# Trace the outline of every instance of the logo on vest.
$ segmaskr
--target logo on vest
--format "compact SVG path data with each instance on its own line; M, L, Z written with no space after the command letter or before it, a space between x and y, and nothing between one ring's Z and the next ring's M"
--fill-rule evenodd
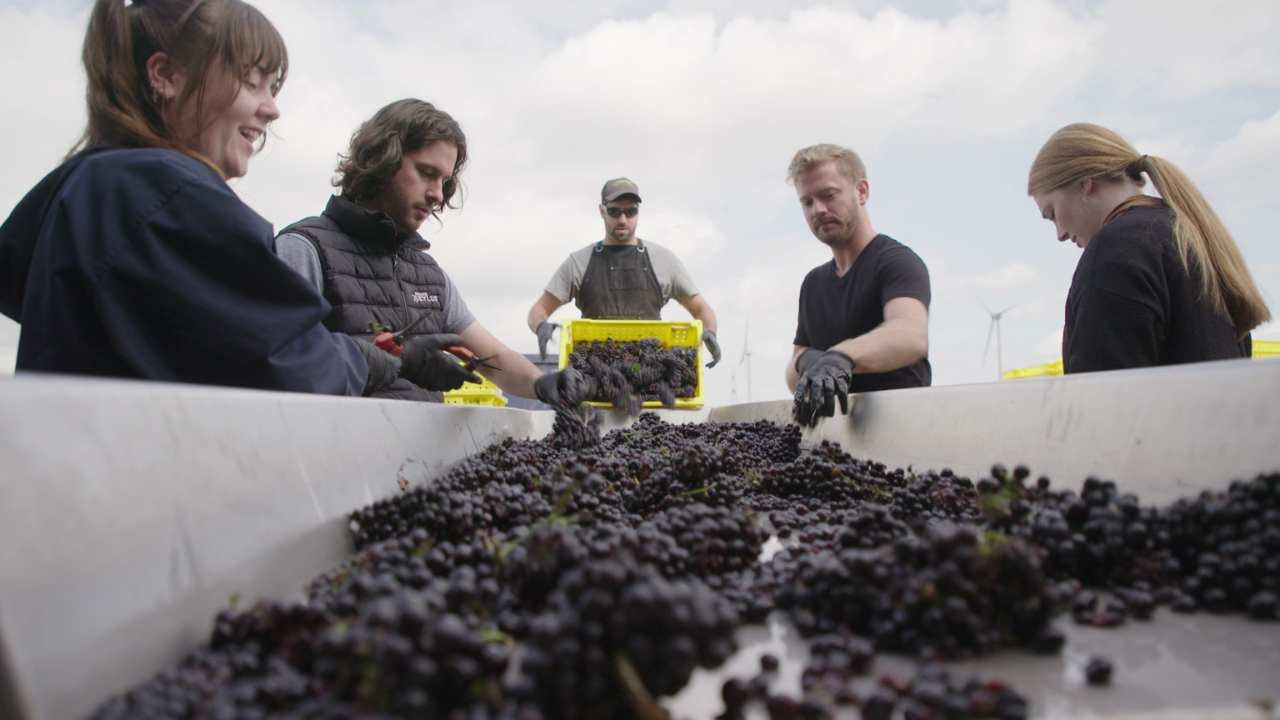
M437 307L441 306L440 295L425 291L415 291L412 295L412 302L416 305L423 305Z

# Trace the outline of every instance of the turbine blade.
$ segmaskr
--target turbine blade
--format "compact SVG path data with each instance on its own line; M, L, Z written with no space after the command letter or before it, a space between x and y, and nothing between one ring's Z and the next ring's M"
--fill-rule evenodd
M993 334L994 333L997 320L993 317L990 323L986 342L984 348L983 362L984 366L988 358L990 346Z

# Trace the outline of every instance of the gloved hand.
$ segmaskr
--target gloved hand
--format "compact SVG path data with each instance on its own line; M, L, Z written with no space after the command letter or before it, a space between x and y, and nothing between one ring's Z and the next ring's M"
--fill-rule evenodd
M713 367L722 359L722 351L714 331L703 330L703 341L712 357L712 361L706 364L707 369Z
M851 358L837 351L819 351L810 347L797 359L796 368L801 374L794 397L793 415L797 423L811 427L816 426L818 417L834 417L835 399L839 400L842 414L848 414L848 390L855 363Z
M544 374L534 382L534 392L538 400L552 407L565 406L575 407L580 405L591 395L592 385L591 380L578 370L571 367L557 372Z
M443 349L447 347L463 344L462 336L455 334L427 334L412 337L405 341L401 359L400 376L425 389L440 392L457 389L466 382L481 383L482 378L462 366L454 356Z
M808 346L795 360L795 368L799 377L803 377L809 366L821 356L825 352Z
M552 323L548 321L542 321L536 328L540 358L544 361L546 360L546 348L552 337L553 332L560 327L558 323Z
M400 375L402 366L401 359L377 347L372 343L362 339L351 337L364 356L368 365L368 373L363 395L369 397L391 386Z

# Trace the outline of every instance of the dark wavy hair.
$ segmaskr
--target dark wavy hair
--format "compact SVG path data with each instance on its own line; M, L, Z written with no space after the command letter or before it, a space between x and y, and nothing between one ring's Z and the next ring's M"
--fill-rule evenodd
M366 201L382 192L400 167L404 155L418 150L435 141L449 142L457 148L457 156L452 175L443 185L443 207L457 208L451 202L460 189L460 175L467 160L466 138L458 123L447 113L424 101L415 99L403 99L391 103L380 109L353 134L347 155L340 155L333 184L340 189L343 197L354 202ZM439 214L433 210L433 218Z

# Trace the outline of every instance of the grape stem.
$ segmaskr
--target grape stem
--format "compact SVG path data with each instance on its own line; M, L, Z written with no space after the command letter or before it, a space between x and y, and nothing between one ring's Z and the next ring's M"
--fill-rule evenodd
M642 720L668 720L669 716L655 701L632 664L625 654L619 653L614 656L614 666L621 686L636 717Z

